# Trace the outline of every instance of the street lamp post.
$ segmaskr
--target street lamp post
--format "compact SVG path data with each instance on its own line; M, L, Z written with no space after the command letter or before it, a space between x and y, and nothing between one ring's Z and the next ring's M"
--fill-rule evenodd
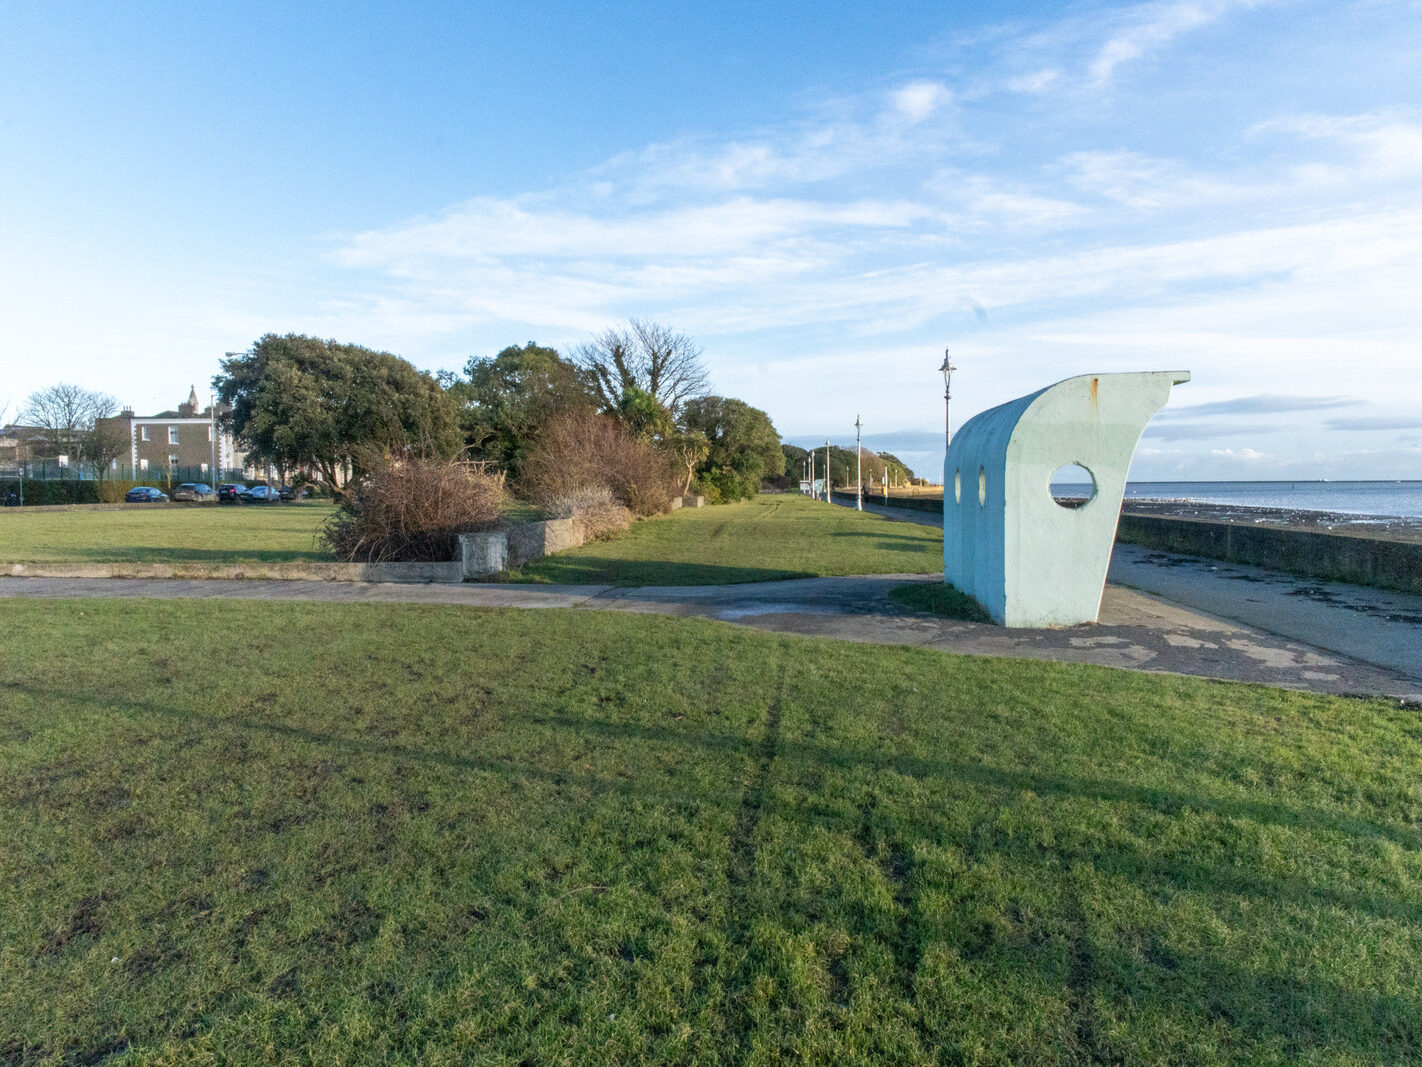
M856 510L863 511L862 454L862 423L859 415L856 415Z
M825 474L825 494L824 498L827 503L831 502L830 459L830 441L827 436L826 445Z
M945 453L951 441L951 416L950 412L951 390L951 372L957 368L951 364L949 348L945 348L943 362L939 369L944 376L945 386Z
M816 494L813 486L815 469L814 450L812 449L807 452L807 461L809 469L809 494L813 500Z

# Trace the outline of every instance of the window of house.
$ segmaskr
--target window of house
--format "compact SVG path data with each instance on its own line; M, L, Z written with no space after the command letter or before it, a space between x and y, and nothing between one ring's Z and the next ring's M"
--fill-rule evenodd
M168 426L168 443L173 444L178 444L178 427L174 426Z
M150 440L150 430L148 426L145 425L140 427L140 439L146 442Z
M139 461L139 469L143 471L147 471L148 467L148 460L145 458L141 458Z
M179 456L175 453L169 453L168 460L170 467L174 467L178 464Z
M214 428L210 423L207 428L207 434L208 442L211 443L214 441Z

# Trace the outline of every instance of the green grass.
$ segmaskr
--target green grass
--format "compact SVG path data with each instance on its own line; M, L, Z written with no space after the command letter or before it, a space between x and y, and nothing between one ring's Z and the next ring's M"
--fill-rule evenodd
M939 582L919 582L900 586L891 590L888 595L890 599L912 609L953 619L977 622L991 622L991 617L977 600L953 586Z
M311 501L296 504L225 506L214 505L103 510L77 509L49 512L27 512L23 509L0 509L0 562L273 562L334 559L332 555L316 543L316 534L333 510L330 503Z
M524 580L574 584L653 585L721 584L817 576L880 573L931 573L942 570L942 532L810 500L797 494L762 495L749 502L677 511L667 516L635 524L615 540L590 543L523 566L519 576Z
M585 611L507 612L365 604L7 600L0 649L0 1063L452 1063L1399 1062L1422 1055L1422 784L1422 732L1415 709L1206 681L769 635L712 622Z

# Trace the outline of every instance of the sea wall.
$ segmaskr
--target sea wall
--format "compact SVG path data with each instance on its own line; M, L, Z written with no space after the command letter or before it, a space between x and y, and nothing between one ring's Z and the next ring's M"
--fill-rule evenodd
M944 504L942 496L897 496L891 493L887 499L888 506L942 514ZM855 493L836 490L832 494L835 499L852 504L856 498ZM865 503L881 505L885 504L884 494L872 494L865 492L863 499Z
M1121 513L1116 541L1224 561L1265 567L1318 578L1422 594L1422 543L1382 539L1347 533L1304 530L1216 520ZM891 494L889 500L892 507L931 512L941 511L943 501L937 497L896 497ZM834 492L835 499L852 503L855 496L851 493ZM884 497L865 495L865 502L882 503Z
M1126 514L1120 516L1117 541L1231 562L1261 566L1319 578L1422 594L1422 544L1363 537L1348 534L1299 530L1251 524Z

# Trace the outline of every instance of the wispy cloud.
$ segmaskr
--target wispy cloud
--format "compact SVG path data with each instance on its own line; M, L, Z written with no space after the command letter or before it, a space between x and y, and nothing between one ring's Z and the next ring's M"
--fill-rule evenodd
M1341 381L1360 398L1391 390L1422 404L1422 384L1400 372L1415 363L1422 285L1422 126L1410 111L1376 108L1345 115L1302 109L1215 125L1208 141L1162 155L1163 139L1096 119L1108 86L1255 4L1176 1L1076 14L1051 25L1005 30L991 43L999 57L969 80L943 69L884 79L869 88L792 111L778 124L635 147L556 185L506 197L478 197L435 214L348 236L333 255L366 293L331 310L331 316L449 336L502 328L556 343L634 313L662 316L705 339L726 387L784 397L818 413L832 400L835 376L918 374L931 334L971 338L964 383L978 408L1079 370L1177 366L1197 371L1189 392L1203 402L1169 409L1153 437L1186 441L1253 434L1287 437L1287 416L1343 408L1354 400L1321 395ZM875 412L875 424L932 425L930 393L909 411ZM1332 419L1322 429L1352 430L1349 420ZM1241 463L1259 456L1223 449Z
M1180 35L1213 22L1231 10L1247 5L1213 2L1173 2L1147 5L1130 12L1124 21L1125 25L1115 32L1100 46L1088 67L1092 81L1098 85L1108 82L1120 66L1164 47Z
M1369 432L1399 430L1422 429L1422 417L1378 415L1372 416L1327 419L1324 424L1327 429L1335 431L1365 431Z
M951 100L952 94L946 86L939 82L927 81L917 81L904 86L891 93L890 97L894 107L909 123L918 124L931 116Z
M1182 419L1213 415L1264 414L1289 414L1325 410L1358 405L1361 401L1355 398L1332 396L1315 396L1272 394L1261 394L1214 402L1174 407L1163 413L1161 417Z

